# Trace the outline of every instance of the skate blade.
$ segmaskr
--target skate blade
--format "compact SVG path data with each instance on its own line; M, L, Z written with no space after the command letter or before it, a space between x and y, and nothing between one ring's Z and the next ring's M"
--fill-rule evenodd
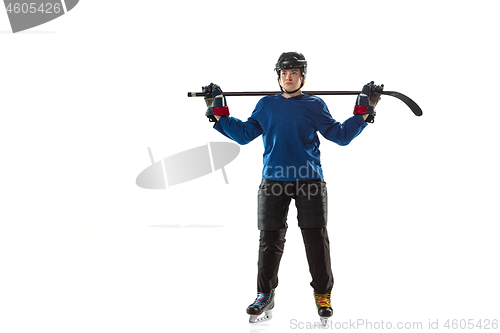
M252 323L258 323L267 321L271 319L272 319L272 311L270 310L266 310L263 314L259 315L250 315L249 322Z
M320 317L320 322L323 327L327 327L328 323L328 322L331 317Z

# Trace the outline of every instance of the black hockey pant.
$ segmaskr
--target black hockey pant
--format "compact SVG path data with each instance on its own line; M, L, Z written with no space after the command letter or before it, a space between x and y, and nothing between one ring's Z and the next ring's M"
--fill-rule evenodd
M321 228L301 228L302 235L312 280L311 285L316 293L328 293L332 290L334 282L331 266L330 251L329 241L326 227ZM269 292L278 286L278 273L280 261L282 257L284 249L286 229L278 230L260 230L258 269L258 280L257 287L259 292Z

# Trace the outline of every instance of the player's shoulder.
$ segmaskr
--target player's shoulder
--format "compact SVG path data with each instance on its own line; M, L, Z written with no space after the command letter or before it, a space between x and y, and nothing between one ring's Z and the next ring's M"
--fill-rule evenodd
M302 101L308 105L309 105L309 107L316 109L322 109L326 107L326 103L320 97L312 95L309 95L303 94Z
M283 99L281 94L276 94L272 95L268 95L261 98L260 101L272 101L276 100Z
M257 104L259 107L259 105L261 106L273 104L280 101L281 100L283 100L283 98L281 94L276 94L274 95L270 95L262 97Z
M324 100L319 97L314 95L311 95L303 94L303 100L307 100L307 101L320 103L324 104Z
M276 95L270 95L262 97L257 103L254 110L252 114L254 116L256 116L261 113L264 112L264 113L272 109L278 105L279 105L278 99L282 95L278 94Z

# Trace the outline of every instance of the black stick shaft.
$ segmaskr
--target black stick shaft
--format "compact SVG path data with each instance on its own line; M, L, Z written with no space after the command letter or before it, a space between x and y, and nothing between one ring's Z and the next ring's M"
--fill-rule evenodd
M221 92L225 96L264 96L280 94L280 91L257 91L253 92ZM361 93L361 91L305 91L302 93L309 95L357 95ZM187 97L205 97L207 93L197 92L189 92ZM383 90L382 94L390 94L390 92L384 92Z
M404 102L411 110L416 116L422 116L422 110L412 99L405 95L398 92L392 91L382 91L381 94L384 95L389 95L394 97ZM221 92L225 96L263 96L281 94L281 92L277 91L258 91L256 92ZM303 93L307 95L357 95L361 93L361 91L304 91ZM208 95L202 92L190 92L187 97L204 97Z

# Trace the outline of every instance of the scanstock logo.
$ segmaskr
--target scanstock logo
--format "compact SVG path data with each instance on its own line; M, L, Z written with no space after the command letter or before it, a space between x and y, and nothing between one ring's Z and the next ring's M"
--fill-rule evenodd
M74 8L78 4L79 0L4 0L5 6L13 33L29 29L38 26L55 19L65 14Z
M226 184L229 184L227 176L224 167L235 159L238 155L240 151L240 147L234 143L228 142L209 142L205 145L193 148L187 150L170 156L158 161L154 160L151 148L148 148L151 164L138 175L136 179L137 186L147 189L165 189L171 186L183 183L209 174L218 170L221 170Z

